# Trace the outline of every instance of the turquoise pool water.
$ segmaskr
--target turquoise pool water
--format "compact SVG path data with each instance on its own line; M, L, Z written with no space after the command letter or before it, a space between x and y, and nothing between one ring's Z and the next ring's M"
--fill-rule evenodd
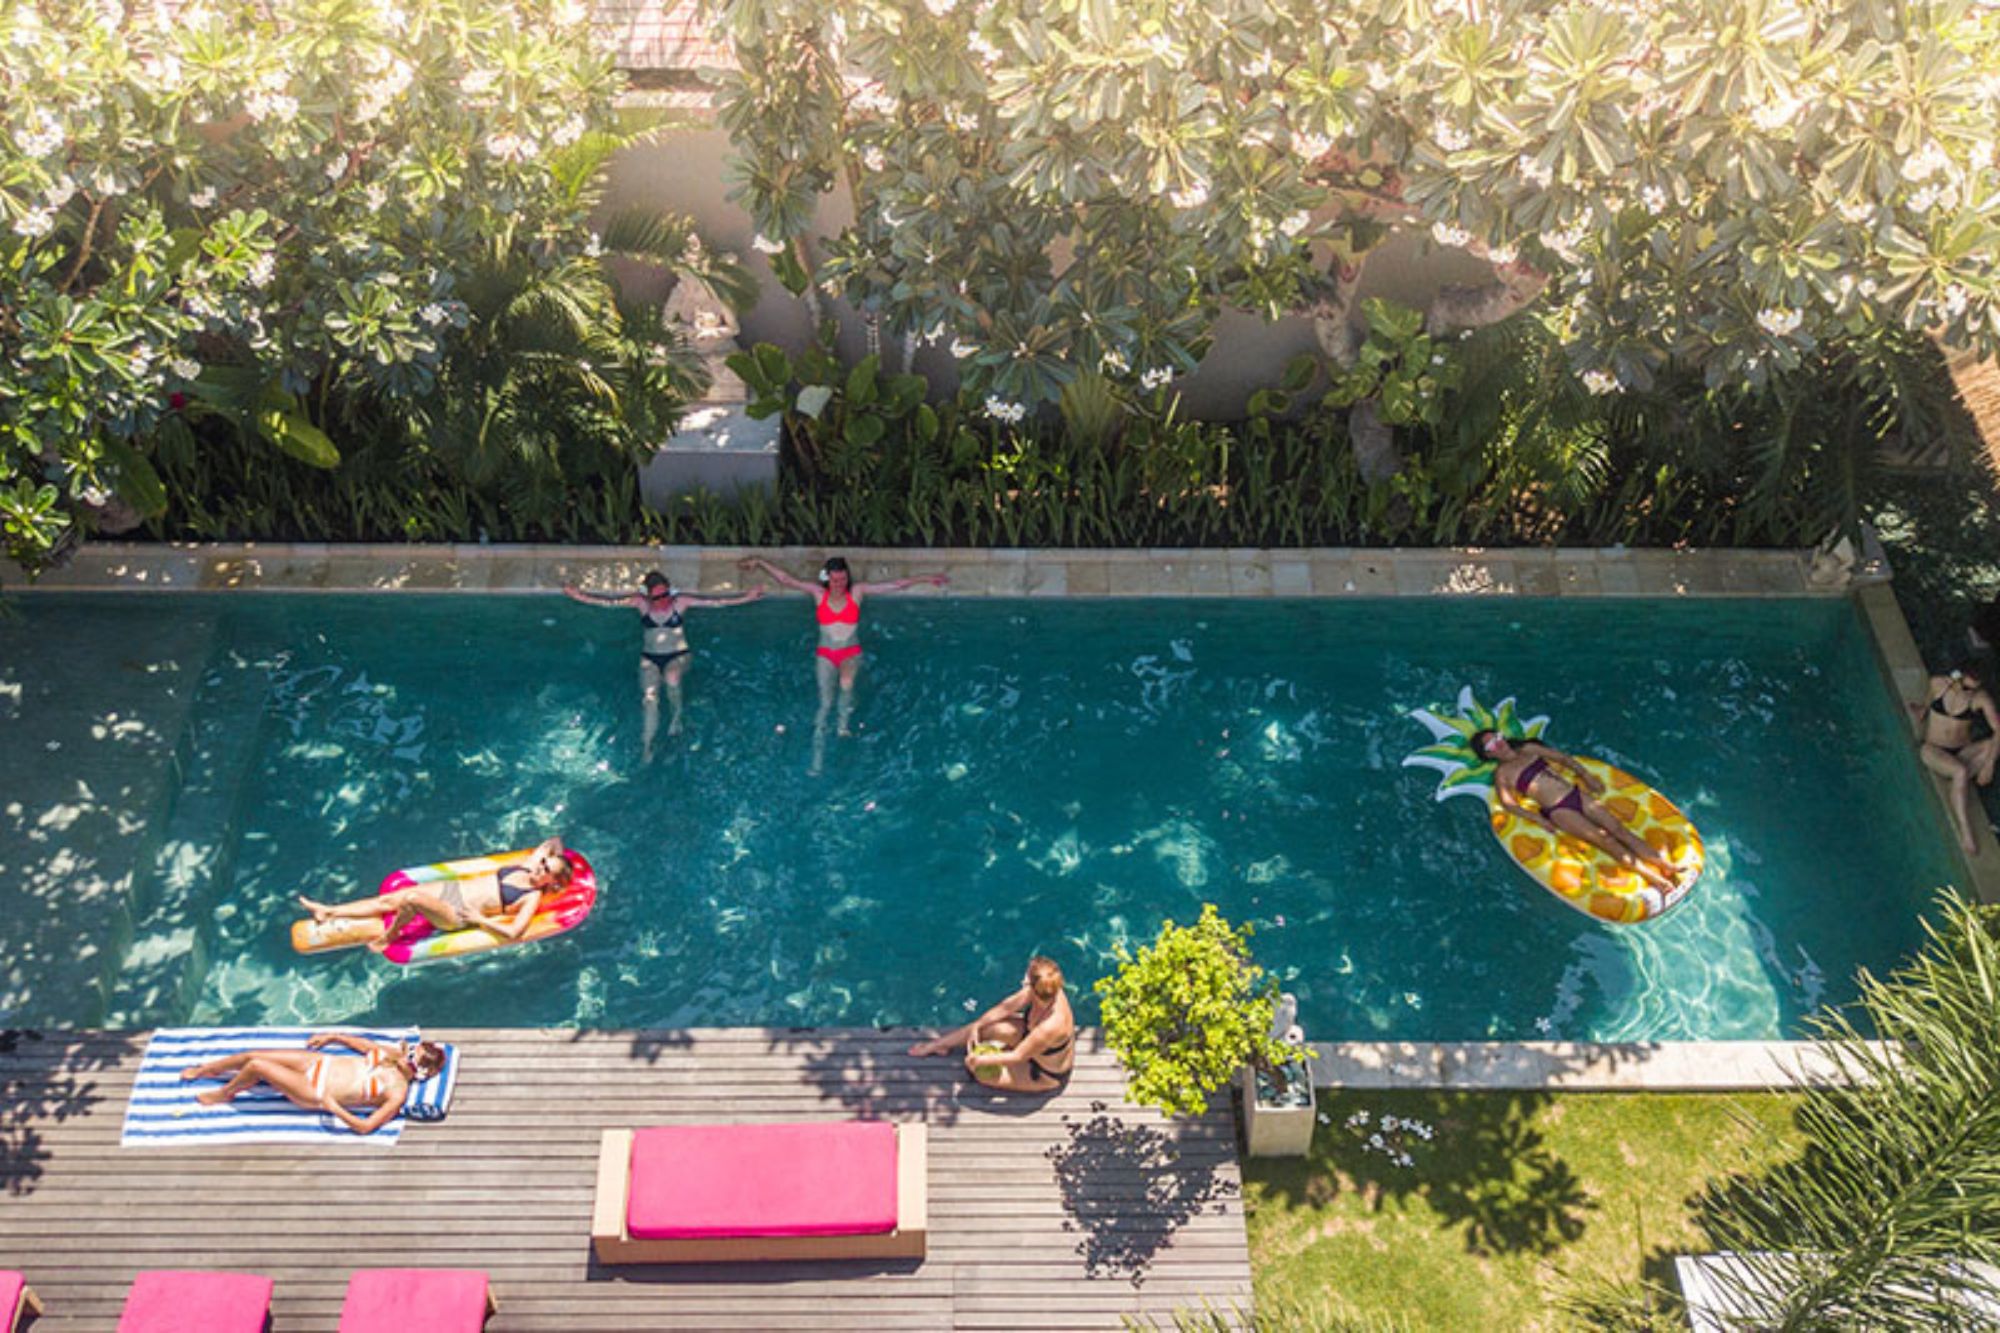
M908 1023L949 1019L1010 989L1030 952L1053 953L1087 994L1120 940L1141 940L1208 901L1255 927L1257 955L1299 995L1307 1027L1321 1038L1768 1038L1790 1033L1814 1007L1851 999L1856 967L1889 965L1916 940L1921 906L1955 865L1857 618L1847 603L1434 600L1255 602L878 600L870 606L857 736L828 742L822 773L812 773L811 612L800 598L693 615L686 734L640 764L634 616L555 598L29 595L0 626L0 908L11 922L3 996L7 1023L422 1021L453 1024L642 1026ZM1427 735L1404 711L1453 700L1461 684L1551 717L1550 739L1630 767L1682 803L1708 838L1711 869L1686 904L1660 923L1609 929L1563 905L1509 864L1470 801L1434 802L1435 774L1399 764ZM293 895L359 896L396 866L527 843L553 828L594 858L606 887L596 915L571 936L470 961L396 970L360 953L298 957L287 947Z

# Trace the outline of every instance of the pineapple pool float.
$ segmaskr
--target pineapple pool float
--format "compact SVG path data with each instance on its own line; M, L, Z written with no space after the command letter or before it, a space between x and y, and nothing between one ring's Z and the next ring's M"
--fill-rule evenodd
M1549 832L1502 805L1491 781L1498 764L1472 752L1470 738L1482 729L1496 731L1511 741L1539 739L1549 719L1520 719L1510 697L1490 711L1478 702L1468 687L1461 690L1456 711L1417 709L1409 715L1430 730L1434 741L1403 759L1404 766L1430 767L1443 774L1436 793L1438 801L1461 795L1483 799L1490 827L1505 852L1525 872L1570 906L1612 924L1629 924L1656 919L1681 901L1699 878L1706 858L1700 834L1679 808L1649 784L1599 759L1577 755L1577 763L1605 784L1597 799L1618 819L1681 871L1671 889L1660 890L1595 846L1568 835Z

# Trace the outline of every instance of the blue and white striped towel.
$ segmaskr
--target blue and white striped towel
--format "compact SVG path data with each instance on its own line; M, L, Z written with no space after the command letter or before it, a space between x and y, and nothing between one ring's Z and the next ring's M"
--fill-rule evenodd
M336 1031L383 1042L417 1040L417 1029L299 1028L160 1029L150 1038L135 1079L120 1142L120 1147L173 1147L211 1144L323 1143L332 1140L392 1147L398 1140L406 1118L399 1115L369 1135L357 1135L330 1114L298 1108L268 1086L248 1091L227 1106L203 1106L195 1094L221 1086L214 1080L184 1081L182 1070L216 1058L254 1049L301 1049L315 1032ZM416 1086L407 1111L416 1118L441 1119L457 1072L456 1050L449 1048L445 1073Z

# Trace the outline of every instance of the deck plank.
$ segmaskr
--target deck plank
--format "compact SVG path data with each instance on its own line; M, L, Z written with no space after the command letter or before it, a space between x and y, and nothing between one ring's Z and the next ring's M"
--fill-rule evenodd
M677 1329L1119 1329L1127 1317L1203 1306L1247 1308L1251 1296L1232 1114L1225 1104L1198 1119L1170 1120L1123 1102L1123 1075L1095 1032L1080 1035L1078 1070L1063 1095L1033 1102L1000 1098L965 1081L950 1061L909 1059L910 1033L872 1030L708 1029L644 1032L478 1029L429 1032L465 1048L457 1105L445 1124L409 1126L397 1147L119 1149L118 1133L146 1033L19 1033L0 1043L0 1267L22 1268L49 1307L36 1329L57 1333L109 1327L134 1274L147 1267L237 1268L276 1279L273 1333L332 1328L349 1272L367 1266L483 1267L502 1305L489 1330L643 1333ZM931 1127L929 1252L924 1261L604 1268L590 1257L587 1234L599 1130L636 1124L855 1118L919 1119Z

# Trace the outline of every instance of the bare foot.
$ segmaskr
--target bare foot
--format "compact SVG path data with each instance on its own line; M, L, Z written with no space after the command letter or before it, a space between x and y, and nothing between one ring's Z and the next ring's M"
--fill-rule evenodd
M675 719L669 724L668 733L669 737L681 735L683 730L682 724L679 719Z
M385 954L390 942L387 937L366 941L366 947L372 952L378 955Z
M205 1105L217 1105L222 1104L230 1100L226 1093L226 1089L217 1089L209 1091L198 1093L196 1097L197 1101Z
M297 897L300 905L310 913L315 923L323 924L329 919L330 909L325 905L309 898L302 894Z
M913 1057L931 1057L944 1054L949 1048L941 1042L933 1040L917 1043L909 1048L907 1054Z
M194 1081L208 1076L206 1066L195 1066L182 1070L180 1076L181 1081Z

